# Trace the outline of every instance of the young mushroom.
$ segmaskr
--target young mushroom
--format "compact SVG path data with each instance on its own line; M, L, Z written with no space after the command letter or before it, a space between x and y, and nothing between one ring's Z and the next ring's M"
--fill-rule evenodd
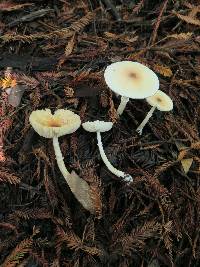
M146 100L152 107L142 122L138 127L136 130L141 136L144 127L147 123L153 114L156 108L161 111L169 111L173 109L173 103L170 97L166 94L160 90L158 90L155 95L152 96L147 98Z
M127 61L122 61L120 62L113 63L106 68L104 74L105 81L109 88L117 94L121 95L121 101L119 106L117 110L118 115L122 114L130 98L135 99L143 99L154 95L159 88L159 80L156 74L151 70L147 67L142 64L137 62Z
M56 158L58 166L61 172L69 186L72 192L80 203L88 210L93 213L94 211L94 206L92 202L92 199L90 195L90 190L89 186L86 181L80 178L74 171L70 174L65 165L63 158L62 153L60 149L58 138L67 134L70 134L74 132L80 127L81 123L80 116L69 110L61 109L57 110L53 115L49 109L43 110L37 110L32 112L29 118L30 123L36 132L41 136L47 138L53 138L53 144Z
M97 138L99 150L101 157L103 161L107 167L110 171L111 172L117 176L120 177L124 178L124 180L128 182L132 182L132 178L129 174L125 174L124 172L117 169L110 163L104 151L101 138L101 132L105 132L108 131L112 128L113 124L112 122L108 122L96 120L92 122L90 121L83 123L82 125L85 130L89 132L96 132L97 134Z

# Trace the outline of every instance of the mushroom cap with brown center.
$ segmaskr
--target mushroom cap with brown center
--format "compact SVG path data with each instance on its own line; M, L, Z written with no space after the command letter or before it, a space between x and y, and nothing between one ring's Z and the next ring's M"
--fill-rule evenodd
M173 103L171 98L166 94L160 90L158 90L155 95L152 96L147 98L146 100L151 106L155 106L158 110L163 111L169 111L173 109Z
M52 114L50 109L47 109L43 110L37 110L32 112L29 118L30 123L36 132L41 136L48 138L58 137L62 136L66 134L70 134L74 132L80 127L81 123L80 116L69 110L61 109L57 110L54 114Z
M150 69L142 64L137 62L127 61L122 61L120 62L113 63L107 67L104 73L105 82L111 90L120 95L123 96L134 99L143 99L148 97L154 95L159 88L159 80L156 74Z
M91 122L91 121L86 122L82 124L83 127L86 131L91 132L104 132L108 131L112 128L113 124L112 122L108 122L96 120L96 121Z

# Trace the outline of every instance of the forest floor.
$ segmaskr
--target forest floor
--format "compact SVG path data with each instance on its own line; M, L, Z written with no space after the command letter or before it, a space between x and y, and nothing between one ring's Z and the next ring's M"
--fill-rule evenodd
M200 140L199 136L200 118L200 8L198 1L164 0L111 0L58 0L8 1L2 0L0 4L0 131L0 265L4 267L25 266L46 266L125 267L200 266ZM75 133L59 138L60 143L65 162L70 171L75 170L78 175L88 183L92 191L96 214L92 214L81 206L70 190L58 168L51 139L42 138L34 131L29 122L29 116L33 110L48 108L54 111L59 108L67 108L78 114L83 122L90 120L99 120L112 121L115 126L109 131L101 135L106 154L114 166L132 175L134 182L128 183L109 172L100 157L95 133L87 133L81 126ZM156 111L144 129L142 137L135 130L151 107L145 100L130 100L122 116L118 117L116 112L120 99L106 86L103 74L106 66L114 62L123 60L137 61L149 67L158 75L160 82L160 89L170 96L174 104L173 110L169 112Z

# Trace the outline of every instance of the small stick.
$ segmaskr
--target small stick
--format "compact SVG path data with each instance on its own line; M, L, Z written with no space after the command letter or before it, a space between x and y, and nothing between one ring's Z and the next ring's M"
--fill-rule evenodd
M152 46L155 42L157 35L158 29L160 25L162 16L167 6L168 2L168 0L165 0L160 11L157 21L156 21L152 36L152 38L150 40L150 44L152 44Z
M52 12L55 10L51 9L42 9L32 12L31 13L21 17L18 19L12 21L11 23L7 24L8 27L12 27L18 25L19 23L28 22L32 21L38 18L40 18L46 15L50 12Z

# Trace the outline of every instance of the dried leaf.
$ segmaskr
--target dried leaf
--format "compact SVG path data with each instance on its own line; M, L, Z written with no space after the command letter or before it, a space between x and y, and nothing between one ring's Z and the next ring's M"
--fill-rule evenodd
M21 85L16 85L16 86L12 88L8 96L8 103L14 107L18 107L20 104L23 94L25 90L25 86Z
M183 144L183 143L179 141L175 141L175 144L177 148L179 151L184 150L189 148Z
M85 209L89 211L93 214L95 214L95 208L92 200L92 196L90 187L86 181L82 179L81 179L73 170L69 176L69 180L68 184L72 192L76 198L82 205Z
M193 158L189 158L187 159L182 159L181 162L184 172L187 174L193 162Z

